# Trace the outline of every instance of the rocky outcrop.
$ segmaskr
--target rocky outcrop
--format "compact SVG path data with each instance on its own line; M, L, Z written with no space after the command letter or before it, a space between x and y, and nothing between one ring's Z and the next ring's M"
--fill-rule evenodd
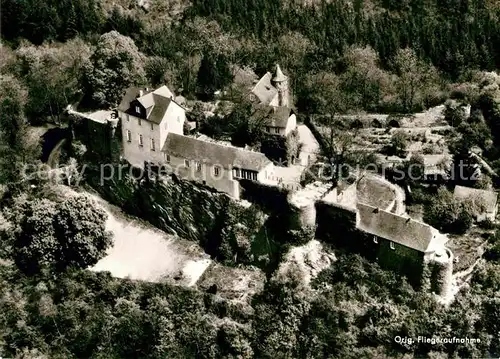
M135 179L128 173L119 173L115 167L116 175L109 179L103 180L97 170L87 171L87 181L103 198L125 210L129 214L142 218L166 232L200 244L206 252L220 260L230 260L234 263L241 263L248 264L252 263L251 245L263 234L270 235L269 231L264 230L268 216L256 205L248 205L230 198L225 194L216 192L205 186L192 182L179 180L174 177L167 180L155 180L144 178L140 180Z
M304 285L309 285L314 278L322 271L330 267L336 259L335 255L316 240L312 240L301 246L293 247L285 256L274 277L282 282L283 282L291 278L298 279Z

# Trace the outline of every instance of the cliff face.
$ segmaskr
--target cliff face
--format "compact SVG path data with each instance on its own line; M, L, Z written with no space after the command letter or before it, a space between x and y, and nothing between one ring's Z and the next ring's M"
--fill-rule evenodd
M197 242L204 248L206 252L222 261L228 261L233 264L238 263L253 264L262 253L258 252L253 255L255 245L263 240L262 236L268 236L270 232L265 229L268 225L268 215L257 206L244 206L234 201L224 194L214 192L203 186L191 182L174 179L167 181L136 180L126 174L104 181L101 185L97 171L87 173L87 181L103 198L125 210L129 214L142 218L168 233L177 235L185 239Z

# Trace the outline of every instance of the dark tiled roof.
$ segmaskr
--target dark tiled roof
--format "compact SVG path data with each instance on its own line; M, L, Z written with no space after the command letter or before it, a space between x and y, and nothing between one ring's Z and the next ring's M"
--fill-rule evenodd
M381 180L377 177L367 176L363 176L357 183L357 193L358 201L365 204L377 206L381 208L385 209L398 197L394 189L385 181Z
M357 205L359 218L358 229L381 238L409 247L424 253L427 249L435 234L432 227L424 223L416 221L410 218L400 216L377 208L366 204L359 203Z
M126 112L128 111L130 107L130 103L135 100L138 96L140 91L143 88L137 87L132 87L127 89L118 107L118 110L122 112Z
M460 186L456 186L454 190L454 197L461 199L472 199L477 198L481 199L486 208L486 212L490 213L494 211L497 205L497 201L498 195L496 192L487 190L478 189L467 187Z
M173 156L215 165L215 163L227 169L232 167L236 167L255 171L259 171L271 162L264 154L257 152L250 151L237 148L204 141L189 137L172 133L169 133L163 147L162 151Z
M281 106L282 107L275 107L263 105L254 105L253 110L254 111L252 116L256 118L265 118L267 126L286 128L288 120L292 113L292 111L290 108Z
M173 100L169 97L174 96L166 86L163 86L155 90L147 92L142 88L136 87L128 89L117 110L137 116L134 110L132 109L130 104L136 99L146 110L146 119L154 123L159 124L163 118L168 107ZM140 98L138 96L143 89L143 94Z
M272 77L271 73L267 72L259 81L252 90L252 93L254 93L262 104L269 105L278 93L278 90L272 85L271 81Z
M152 95L154 102L154 106L152 111L148 119L149 120L155 123L159 124L163 118L165 113L166 112L168 107L172 101L170 98L167 98L154 93L150 95Z

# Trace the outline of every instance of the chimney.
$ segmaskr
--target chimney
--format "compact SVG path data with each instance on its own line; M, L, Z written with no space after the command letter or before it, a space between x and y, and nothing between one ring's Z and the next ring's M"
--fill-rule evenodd
M145 92L141 89L140 91L139 89L139 96L137 97L142 97L144 93Z

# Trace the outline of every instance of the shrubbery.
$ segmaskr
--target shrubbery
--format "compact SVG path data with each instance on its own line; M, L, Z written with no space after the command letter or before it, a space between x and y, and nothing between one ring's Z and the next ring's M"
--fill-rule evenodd
M470 227L474 220L474 205L469 201L460 201L453 197L453 194L444 188L440 188L437 193L425 207L424 220L431 225L440 230L447 233L451 233L464 234Z

